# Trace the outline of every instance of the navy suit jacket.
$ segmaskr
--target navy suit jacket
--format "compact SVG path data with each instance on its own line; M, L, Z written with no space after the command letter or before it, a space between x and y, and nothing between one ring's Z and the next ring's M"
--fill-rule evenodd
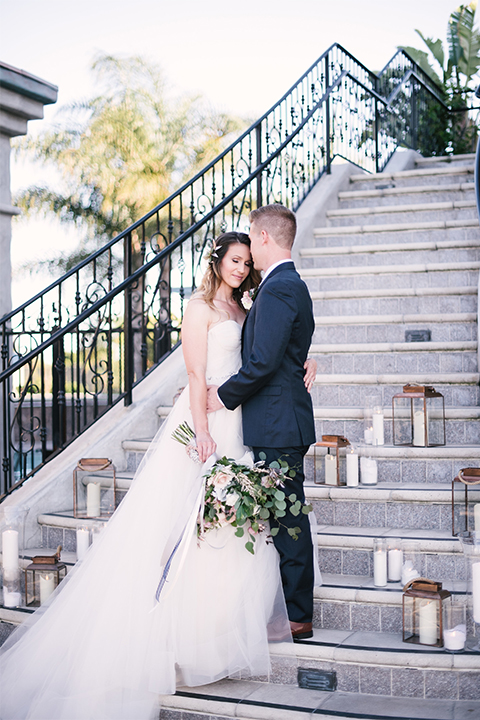
M311 300L307 287L298 274L292 262L286 262L274 269L262 283L244 324L242 335L242 366L238 373L223 384L218 391L219 396L227 408L232 410L242 404L244 443L251 446L277 448L309 445L316 441L311 397L304 385L304 366L314 329L314 323Z

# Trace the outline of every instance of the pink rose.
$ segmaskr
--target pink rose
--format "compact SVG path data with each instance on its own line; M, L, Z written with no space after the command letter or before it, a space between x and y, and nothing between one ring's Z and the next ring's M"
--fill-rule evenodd
M216 487L221 488L225 488L229 483L231 479L231 477L227 474L223 472L217 472L213 477L213 483Z

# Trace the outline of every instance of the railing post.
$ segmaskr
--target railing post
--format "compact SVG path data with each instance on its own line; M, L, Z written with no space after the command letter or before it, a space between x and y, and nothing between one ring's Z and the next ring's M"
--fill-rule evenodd
M63 447L66 441L66 426L65 368L64 340L63 337L52 344L52 428L53 450ZM55 327L53 332L59 328Z
M11 488L12 482L12 473L9 443L9 408L8 404L10 383L10 377L3 380L1 391L2 393L2 416L1 431L2 435L1 440L1 472L3 476L3 484L0 482L0 496L5 494ZM1 349L2 371L6 369L8 365L9 347L8 349L9 339L5 323L3 329Z
M379 171L379 160L380 156L379 147L379 122L378 105L378 101L376 97L374 100L374 109L375 113L374 128L375 165L375 172L378 173ZM377 85L377 83L374 84Z
M325 58L325 91L327 95L325 106L325 130L326 134L325 139L326 161L326 170L327 174L331 174L331 160L330 137L330 105L329 84L329 55L327 51Z
M417 99L418 95L416 89L415 79L413 79L412 84L411 107L411 138L412 148L417 151L418 139L418 120L417 103Z
M124 295L124 348L125 358L124 362L125 382L125 396L124 402L127 407L132 404L132 393L134 378L134 341L132 319L133 314L132 309L132 286L129 284L125 290ZM132 273L132 243L131 232L125 236L124 243L124 279L130 277Z
M261 122L257 124L255 129L256 143L256 162L258 168L261 165L262 159L262 133ZM262 197L262 177L263 173L260 173L256 179L256 198L257 208L262 206L263 202Z

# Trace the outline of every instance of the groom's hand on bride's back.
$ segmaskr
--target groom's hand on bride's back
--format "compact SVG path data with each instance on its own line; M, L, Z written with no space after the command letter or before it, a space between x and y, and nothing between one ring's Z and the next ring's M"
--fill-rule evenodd
M304 379L305 387L310 393L316 377L317 369L317 365L316 361L312 358L307 358L307 359L304 365L305 372Z
M211 386L207 386L207 413L214 412L225 407L219 398L217 391L219 386L213 386L209 385Z

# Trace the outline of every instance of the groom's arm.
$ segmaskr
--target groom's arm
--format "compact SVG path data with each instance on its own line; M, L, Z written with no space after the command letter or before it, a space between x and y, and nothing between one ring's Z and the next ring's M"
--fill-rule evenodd
M256 304L253 334L254 339L250 355L237 374L232 377L218 388L218 395L226 407L232 410L240 405L266 385L275 374L280 366L291 338L294 323L297 316L297 304L294 296L286 283L276 284L268 283L256 301Z

